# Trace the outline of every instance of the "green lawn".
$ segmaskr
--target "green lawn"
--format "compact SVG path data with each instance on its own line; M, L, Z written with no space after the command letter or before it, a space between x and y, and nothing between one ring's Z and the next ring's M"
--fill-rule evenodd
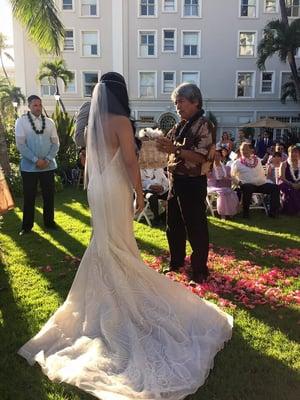
M223 282L227 274L234 283L235 292L219 293L219 297L229 299L231 306L226 310L233 315L235 324L232 339L215 359L215 366L204 386L189 399L199 400L295 400L300 398L300 348L299 343L300 322L299 311L292 297L299 288L300 279L292 274L299 269L299 261L291 249L300 249L300 219L284 217L275 220L269 219L261 212L257 211L247 223L239 218L229 221L222 221L216 218L210 218L210 240L213 245L210 264L216 279ZM40 202L38 202L34 232L30 235L19 237L21 213L19 208L6 214L0 228L0 352L0 400L67 400L92 399L95 398L65 384L52 383L41 372L38 366L31 367L16 353L18 348L37 332L66 297L81 257L89 241L90 236L89 215L85 193L78 190L68 189L56 195L57 210L55 219L62 229L56 232L43 230ZM168 249L163 230L150 228L143 224L135 223L135 234L144 258L150 263L164 267L166 260L159 257ZM243 279L247 282L253 283L257 277L263 283L267 278L269 287L275 294L269 290L263 294L267 304L263 305L242 302L244 292L250 297L248 289L240 288ZM209 288L205 296L219 301ZM290 296L285 305L279 307L283 296ZM185 281L179 274L176 279ZM270 277L276 271L276 278Z

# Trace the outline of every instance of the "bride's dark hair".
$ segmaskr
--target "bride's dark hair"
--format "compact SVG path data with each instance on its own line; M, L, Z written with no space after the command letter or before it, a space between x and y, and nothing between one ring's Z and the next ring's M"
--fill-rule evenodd
M107 89L107 104L108 112L113 114L122 115L127 116L125 117L130 117L131 111L129 105L129 99L126 84L124 77L120 74L115 72L109 72L102 75L100 79L100 84L104 83Z

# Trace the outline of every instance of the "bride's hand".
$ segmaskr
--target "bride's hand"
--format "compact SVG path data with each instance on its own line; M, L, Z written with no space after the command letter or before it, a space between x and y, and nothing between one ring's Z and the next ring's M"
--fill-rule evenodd
M134 212L136 213L141 213L145 206L144 197L143 193L138 193L136 195L135 204L135 208Z

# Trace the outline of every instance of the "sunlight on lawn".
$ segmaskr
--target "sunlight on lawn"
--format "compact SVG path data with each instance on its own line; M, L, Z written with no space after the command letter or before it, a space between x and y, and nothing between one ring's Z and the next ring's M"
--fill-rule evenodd
M273 236L280 238L287 238L296 242L300 242L300 237L296 235L293 235L289 232L277 232L273 230L268 230L264 228L258 228L257 226L251 225L248 223L240 223L232 221L226 220L226 221L215 218L210 218L210 222L214 225L222 227L224 229L237 228L244 231L249 232L258 233L262 235L266 235ZM268 219L266 219L266 226L268 222ZM297 220L295 220L295 225L297 222ZM267 218L264 215L263 218Z

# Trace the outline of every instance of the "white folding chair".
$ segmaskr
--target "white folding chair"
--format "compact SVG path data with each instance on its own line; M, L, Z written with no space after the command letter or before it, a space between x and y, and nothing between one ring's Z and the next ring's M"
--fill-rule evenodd
M141 218L143 218L144 217L147 223L151 228L152 226L151 221L149 217L149 213L151 212L150 208L150 204L148 199L145 196L145 205L143 210L137 215L136 216L136 221L139 222L140 222Z
M265 194L261 193L252 193L252 196L250 204L250 209L261 209L265 211L266 215L268 215L268 211L267 206L265 200Z
M217 211L217 198L218 194L216 192L212 191L208 192L206 198L207 208L210 212L212 216L215 216L215 211Z

